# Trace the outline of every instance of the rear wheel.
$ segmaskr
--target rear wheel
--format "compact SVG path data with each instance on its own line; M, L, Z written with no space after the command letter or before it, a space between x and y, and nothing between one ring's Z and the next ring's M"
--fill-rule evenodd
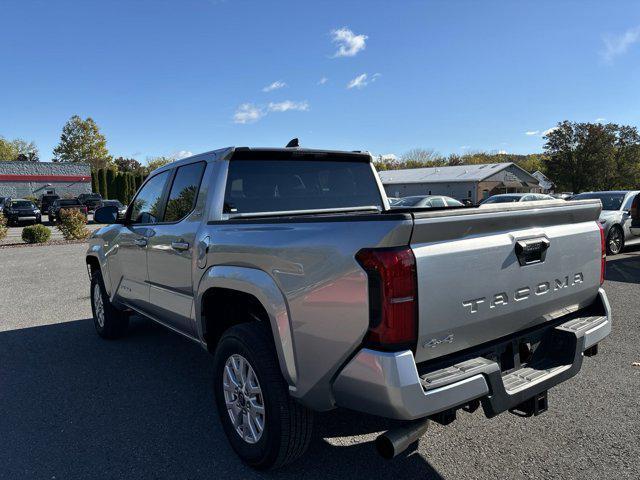
M128 314L120 310L113 306L106 291L100 270L97 270L92 273L91 284L91 303L93 315L94 325L98 334L103 338L112 339L119 338L125 334L128 326L129 321Z
M273 342L267 326L259 322L249 322L232 327L224 334L217 347L214 362L214 391L219 415L227 437L233 449L244 462L257 469L277 468L293 461L305 452L310 441L313 421L312 412L298 403L289 395L288 387L281 374Z
M620 253L624 247L624 235L622 229L618 226L614 224L609 231L607 238L607 242L606 246L607 250L607 254L616 255Z

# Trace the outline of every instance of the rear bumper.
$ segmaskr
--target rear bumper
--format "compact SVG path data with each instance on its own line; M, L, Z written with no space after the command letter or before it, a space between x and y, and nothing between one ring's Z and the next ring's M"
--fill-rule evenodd
M482 356L453 358L448 366L420 376L411 351L385 352L363 349L349 362L336 378L333 387L336 403L340 406L389 418L409 420L427 417L468 403L473 400L480 400L487 416L491 417L516 406L542 392L576 375L582 366L583 352L598 343L610 334L612 321L609 304L604 289L599 289L599 310L598 315L572 316L570 320L537 332L544 337L529 364L504 374L498 362Z

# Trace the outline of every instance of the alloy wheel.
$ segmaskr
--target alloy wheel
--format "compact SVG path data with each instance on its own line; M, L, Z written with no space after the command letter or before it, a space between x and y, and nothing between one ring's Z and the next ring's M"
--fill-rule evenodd
M233 354L226 360L223 375L223 388L226 407L232 423L238 435L247 443L254 444L258 442L262 436L265 426L265 408L263 394L256 373L246 358L238 354Z
M104 314L104 306L101 289L99 283L96 282L94 286L93 296L94 302L94 306L95 314L98 324L102 328L104 328L105 319Z
M612 254L616 254L620 253L622 246L622 234L618 228L614 228L609 235L609 249Z

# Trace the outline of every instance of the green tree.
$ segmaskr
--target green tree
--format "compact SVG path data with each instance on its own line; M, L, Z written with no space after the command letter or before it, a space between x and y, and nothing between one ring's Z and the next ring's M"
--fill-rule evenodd
M546 163L547 174L556 184L560 190L570 190L574 192L593 190L605 190L623 188L632 188L640 183L640 135L635 127L614 124L582 123L562 121L544 137L546 141L544 147L547 154Z
M136 174L135 188L135 192L136 191L140 188L146 177L145 173L144 172L140 172L137 176Z
M127 172L126 177L125 202L127 203L131 200L134 195L136 191L135 184L135 178L133 174Z
M156 157L151 157L147 158L147 164L145 168L145 173L148 174L154 170L174 161L174 159L169 157L161 156Z
M117 173L115 169L111 168L106 168L106 174L107 192L113 199L117 198L116 193L117 188L115 184L116 175Z
M124 186L126 174L124 173L117 173L114 180L113 188L109 190L112 198L120 201L124 203L125 201L125 188Z
M97 172L93 170L91 172L91 178L92 192L99 192L97 173Z
M0 161L39 161L39 152L37 147L34 142L30 142L20 139L8 140L0 136Z
M98 178L99 192L101 195L103 199L108 199L107 180L107 176L106 169L100 169L98 172Z
M106 139L93 119L89 117L85 120L74 114L64 126L62 132L59 145L53 149L54 161L65 162L86 162L90 164L93 169L103 169L107 167L112 160L108 152Z
M144 168L141 163L134 159L130 158L118 157L113 162L119 172L136 173L142 171Z

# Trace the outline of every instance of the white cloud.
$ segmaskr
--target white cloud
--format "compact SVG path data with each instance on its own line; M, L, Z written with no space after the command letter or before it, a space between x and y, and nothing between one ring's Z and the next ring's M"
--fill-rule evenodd
M464 145L459 147L461 150L467 150L471 147L467 145Z
M264 92L269 92L286 87L287 85L285 82L281 81L276 81L266 86L261 90Z
M273 103L275 102L269 103L268 107L268 111L273 112L283 112L291 110L298 111L309 111L309 106L307 101L297 102L286 100L287 101Z
M498 153L500 155L506 155L507 153L507 151L505 150L499 150Z
M360 51L366 48L366 43L367 35L357 35L347 27L331 30L332 42L336 44L339 48L332 57L351 57L356 55Z
M541 132L538 130L534 130L536 131L527 131L526 130L525 135L530 136L534 136L539 134Z
M606 118L605 118L599 117L601 118L596 118L595 121L597 123L602 123L606 122Z
M389 160L391 161L398 160L398 156L392 153L387 153L389 154L381 154L380 156L382 160Z
M234 114L233 119L234 123L243 124L253 123L257 121L265 115L265 113L262 108L250 103L245 103L240 105Z
M193 155L194 154L190 151L186 150L182 150L174 152L169 157L175 160L176 160L189 157Z
M626 53L630 46L636 43L640 42L640 26L630 29L619 35L606 35L603 37L604 47L601 54L605 61L612 62L614 58Z
M323 85L327 83L328 79L328 78L323 76L317 83L319 85Z
M233 119L234 123L241 124L245 124L254 123L270 113L292 111L308 111L310 108L307 101L303 101L297 102L289 100L287 100L280 102L271 102L265 106L266 105L257 105L250 103L244 103L239 106L234 114Z
M549 134L558 129L557 125L556 127L552 127L546 130L541 133L541 137L542 135L543 137Z
M369 78L367 73L362 73L364 74L359 75L353 79L348 82L347 87L349 89L355 88L362 89L370 83L374 82L382 75L379 73L375 73Z

